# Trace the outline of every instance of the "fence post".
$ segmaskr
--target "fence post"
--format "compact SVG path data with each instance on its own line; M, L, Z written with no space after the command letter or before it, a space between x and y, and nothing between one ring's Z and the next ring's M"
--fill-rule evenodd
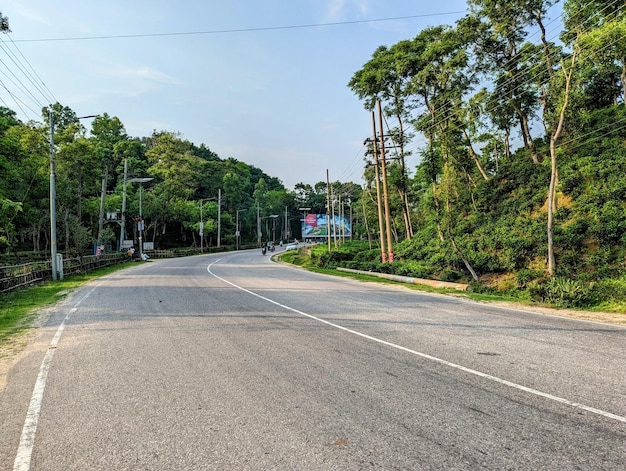
M63 258L63 254L57 253L57 267L59 279L62 280L64 279Z

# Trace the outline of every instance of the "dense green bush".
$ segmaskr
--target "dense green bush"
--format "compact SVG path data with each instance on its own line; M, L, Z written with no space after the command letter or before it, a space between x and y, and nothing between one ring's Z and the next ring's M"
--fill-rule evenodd
M559 149L559 184L556 195L553 232L556 267L552 279L547 273L547 195L550 172L550 162L546 139L536 139L537 154L543 157L539 164L534 164L527 150L518 150L508 157L502 156L487 180L475 174L467 182L458 180L438 194L434 194L432 181L428 181L429 169L418 167L413 184L415 196L413 208L414 233L411 238L394 242L395 263L382 265L380 248L361 241L352 241L334 248L329 255L325 246L312 254L317 265L329 268L338 266L414 277L456 281L473 282L466 260L478 276L477 291L505 294L562 307L584 307L606 302L621 303L626 297L626 168L626 142L617 136L592 143L582 140L579 145ZM584 132L590 135L595 125L605 128L615 116L626 119L626 106L617 106L611 111L587 112ZM403 222L397 200L393 208L394 228L400 230ZM456 175L464 175L473 169L465 167Z
M551 304L558 307L570 308L575 307L584 307L590 305L594 299L592 291L589 286L580 281L561 277L555 277L545 280L536 280L530 283L528 287L532 299L539 302Z
M609 302L622 303L626 303L626 281L625 277L620 279L611 279L601 280L593 284L591 292L595 302L600 304Z

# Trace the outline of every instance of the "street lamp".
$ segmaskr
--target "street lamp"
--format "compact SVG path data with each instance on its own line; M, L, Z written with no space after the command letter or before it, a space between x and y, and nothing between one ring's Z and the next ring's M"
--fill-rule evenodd
M240 233L239 222L239 214L241 211L245 211L248 209L238 209L240 210L236 210L236 249L238 252L239 248Z
M51 260L52 278L55 282L57 279L58 268L57 257L57 233L56 210L55 167L54 140L54 126L52 105L49 105L49 112L50 138L50 212L51 238ZM77 120L95 117L98 115L87 115L89 116L76 117ZM61 273L61 280L63 277Z
M302 221L303 221L303 224L301 224L301 236L303 240L304 243L305 239L306 219L308 213L311 209L311 207L300 207L302 208L297 208L304 213Z
M142 191L143 183L148 182L154 179L150 177L141 177L137 178L132 178L127 181L130 182L139 182L140 184L139 212L139 228L138 226L139 234L139 248L140 258L144 259L143 258L143 237L144 223L142 215Z
M204 233L203 212L203 205L205 200L201 198L200 203L200 229L199 233L201 241L201 253L203 253L203 243Z
M279 216L276 214L269 217L273 219L273 235L272 242L275 243L276 239L276 220Z

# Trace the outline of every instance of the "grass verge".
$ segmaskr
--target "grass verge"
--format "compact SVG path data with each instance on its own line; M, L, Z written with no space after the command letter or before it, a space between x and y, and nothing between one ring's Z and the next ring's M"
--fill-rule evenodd
M10 338L30 328L37 315L37 311L45 307L55 304L63 296L91 280L128 267L130 265L126 263L109 267L105 267L86 274L76 275L54 282L50 281L42 284L19 290L0 296L0 345Z
M313 266L310 261L310 257L297 251L290 251L278 255L277 258L282 262L294 265L313 272L354 279L369 282L383 283L393 285L401 285L407 288L419 291L469 299L479 302L499 305L511 308L525 309L546 314L617 324L626 325L626 309L622 309L626 303L614 304L605 304L600 307L578 310L557 308L512 296L458 291L459 290L437 288L425 285L401 283L374 276L344 272L333 269L326 269Z

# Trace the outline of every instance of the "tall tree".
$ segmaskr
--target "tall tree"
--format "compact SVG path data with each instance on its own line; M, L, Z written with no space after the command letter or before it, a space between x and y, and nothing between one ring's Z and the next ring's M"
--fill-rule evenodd
M468 67L469 61L466 38L461 31L450 27L440 26L424 29L414 40L414 52L421 62L422 66L412 80L413 92L421 101L426 110L417 121L417 129L427 135L431 147L429 155L442 157L440 161L433 159L430 164L441 163L441 168L432 167L432 183L434 191L434 200L440 216L438 224L440 240L447 239L474 279L479 280L469 260L457 242L453 230L458 210L455 204L459 190L457 186L461 180L457 174L459 169L456 164L459 151L466 152L456 144L462 140L461 127L453 110L461 105L465 96L469 93L476 81Z
M412 233L412 229L407 191L408 176L405 162L407 154L405 148L411 136L405 132L405 122L409 117L412 106L410 99L411 79L420 66L412 50L412 41L406 40L395 44L389 48L382 46L378 47L370 60L362 68L354 74L348 85L359 98L364 101L365 108L373 112L376 101L380 100L383 105L386 115L394 117L398 124L395 130L388 129L387 133L392 139L393 146L398 148L397 154L400 164L401 177L398 182L398 189L402 204L406 238L410 240ZM385 134L384 130L380 130L381 134Z
M0 32L4 33L11 32L9 25L9 18L5 16L0 12Z
M476 42L476 56L480 62L480 66L485 73L496 77L491 108L495 123L499 123L506 132L513 115L517 118L524 144L535 164L539 164L539 157L531 130L531 122L539 104L540 89L536 84L536 76L543 77L538 81L545 83L544 75L546 70L552 72L552 46L545 38L545 30L542 19L553 2L546 0L469 0L472 22L479 21L481 34ZM547 68L538 69L537 64L542 57L533 56L535 60L529 61L524 60L523 45L532 26L539 26L542 32L542 38L545 55L543 57L550 63Z
M182 139L174 133L162 132L152 134L152 146L146 153L149 164L148 173L156 179L152 197L154 202L152 215L154 220L153 227L155 235L160 224L160 234L164 235L168 222L181 221L177 211L181 201L185 201L192 197L202 174L206 161L194 154L190 142Z

